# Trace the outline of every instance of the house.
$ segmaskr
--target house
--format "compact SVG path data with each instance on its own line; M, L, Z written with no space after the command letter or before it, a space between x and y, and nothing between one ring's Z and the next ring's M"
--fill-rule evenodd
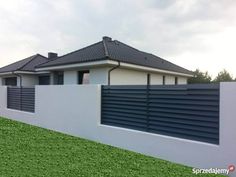
M46 75L50 73L48 72L37 72L35 71L35 67L48 61L53 55L49 54L49 58L43 56L39 54L37 54L27 58L14 63L4 67L0 68L0 85L21 86L19 85L26 86L26 87L35 85L42 84L42 81L45 76Z
M92 84L115 85L140 85L153 84L157 85L170 84L187 84L187 78L193 76L192 72L152 54L140 51L117 40L113 40L109 37L103 37L102 41L96 43L86 47L59 57L58 57L56 53L49 53L47 58L39 54L38 54L4 67L0 69L1 85L21 86L48 85L77 84Z

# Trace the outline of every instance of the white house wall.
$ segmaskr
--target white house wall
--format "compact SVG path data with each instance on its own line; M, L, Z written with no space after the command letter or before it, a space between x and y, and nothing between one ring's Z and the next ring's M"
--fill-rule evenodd
M17 76L17 85L19 88L21 80L19 76Z
M67 85L74 84L78 84L78 71L76 71L72 70L74 71L64 71L64 84Z
M102 84L106 85L108 82L108 72L109 68L107 67L96 67L98 68L93 68L89 69L90 74L89 77L89 83L92 84ZM78 71L82 69L77 69L75 70L68 70L64 71L64 85L77 85L78 83ZM51 74L51 85L53 82L53 74Z
M32 87L33 86L38 85L38 76L36 75L22 75L22 86L27 87ZM19 79L21 78L18 77L17 81L17 85L20 86L20 82Z
M118 68L112 71L111 70L110 80L111 85L143 85L147 84L147 76L148 72L133 70L125 68ZM107 67L99 67L95 68L92 68L89 70L90 72L89 80L90 84L96 84L107 85L108 83L108 73L111 68ZM64 84L67 85L73 85L78 84L78 73L79 69L77 70L68 70L64 71ZM22 86L28 87L32 87L33 86L38 85L38 75L33 75L25 74L20 76L22 76ZM163 74L159 73L150 73L150 83L154 85L162 85L163 81L162 80ZM175 84L175 76L169 75L165 75L166 79L166 84L169 85ZM185 77L178 76L178 84L187 84L187 78ZM53 76L54 78L53 71L50 75L50 82L52 86L54 82ZM20 78L21 77L17 76L17 86L20 86ZM3 85L3 78L5 77L1 77L0 81L0 85ZM11 75L7 77L12 77L12 75Z
M151 76L150 81L150 83L153 85L162 85L163 83L163 78L161 74L151 73L150 78Z
M50 85L54 85L54 73L52 72L50 72Z
M147 73L145 72L138 71L126 69L125 69L118 68L112 71L111 70L110 80L110 84L113 85L143 85L147 84Z
M110 68L106 67L98 67L96 68L91 68L90 71L90 77L89 75L90 79L89 77L90 81L90 84L98 84L107 85L108 81L108 72Z
M185 77L178 77L178 84L187 84L187 78Z
M154 85L162 85L163 81L163 75L165 75L167 85L171 85L175 84L175 76L166 74L149 72L147 71L143 71L125 68L116 68L110 72L110 84L113 85L146 85L147 83L147 74L150 73L150 83ZM108 83L108 76L109 70L113 68L111 67L94 67L90 69L89 70L90 73L89 78L89 83L92 84L96 84L107 85ZM74 85L78 84L78 71L82 69L77 68L79 69L69 70L65 70L64 73L64 85ZM187 82L187 77L178 76L178 83L181 84L186 84ZM51 80L50 82L53 86L53 78L54 76L52 71L51 76Z
M165 76L165 84L167 85L171 85L175 84L175 77L173 76L167 76L169 75Z
M163 74L165 77L165 81L166 85L174 85L175 83L175 78L176 76L172 75L165 74L159 73L153 73L142 71L134 70L123 68L118 68L112 71L111 72L111 85L143 85L147 84L147 74L150 73L150 83L153 85L162 85L163 83ZM186 84L187 82L187 77L184 77L178 76L178 84Z

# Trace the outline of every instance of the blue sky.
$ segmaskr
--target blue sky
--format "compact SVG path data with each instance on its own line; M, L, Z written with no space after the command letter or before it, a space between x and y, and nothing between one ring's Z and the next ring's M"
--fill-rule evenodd
M113 0L59 0L55 1L43 0L38 1L30 0L0 0L0 67L36 53L46 54L50 51L56 52L60 55L73 51L101 40L103 36L108 36L121 41L141 50L155 54L179 65L191 70L198 68L204 71L209 71L212 76L216 75L219 70L226 69L236 77L236 54L235 50L236 36L236 1L232 0L180 0L176 1L172 0L121 0L117 1Z

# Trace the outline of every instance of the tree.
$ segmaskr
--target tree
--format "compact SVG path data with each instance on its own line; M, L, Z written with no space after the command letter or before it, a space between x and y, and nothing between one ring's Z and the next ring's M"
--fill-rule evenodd
M190 84L197 83L210 83L212 79L211 80L211 76L207 73L209 72L203 72L198 69L197 69L192 73L194 73L194 77L188 79L188 83Z
M233 77L232 76L229 72L224 69L223 71L219 72L217 76L214 80L213 82L220 82L233 81Z

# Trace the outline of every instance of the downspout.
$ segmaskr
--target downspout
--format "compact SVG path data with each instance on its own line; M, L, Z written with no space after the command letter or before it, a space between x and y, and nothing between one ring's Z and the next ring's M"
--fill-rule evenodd
M112 71L120 67L120 61L118 61L118 65L112 68L108 71L108 84L110 87L110 79L111 71Z
M107 44L107 42L112 41L112 39L108 37L104 36L106 37L103 37L103 43L106 60L107 58L109 61L110 58L108 49ZM110 87L110 79L111 71L112 71L120 67L120 61L118 61L118 65L108 70L108 84Z
M22 87L22 76L20 75L15 73L15 71L19 71L23 68L38 56L40 55L38 54L35 55L31 57L33 58L29 59L31 60L29 61L22 66L18 68L14 71L12 71L12 74L19 77L20 79L20 87Z
M12 74L19 77L20 79L20 87L22 87L22 76L18 74L15 73L15 71L13 71Z

